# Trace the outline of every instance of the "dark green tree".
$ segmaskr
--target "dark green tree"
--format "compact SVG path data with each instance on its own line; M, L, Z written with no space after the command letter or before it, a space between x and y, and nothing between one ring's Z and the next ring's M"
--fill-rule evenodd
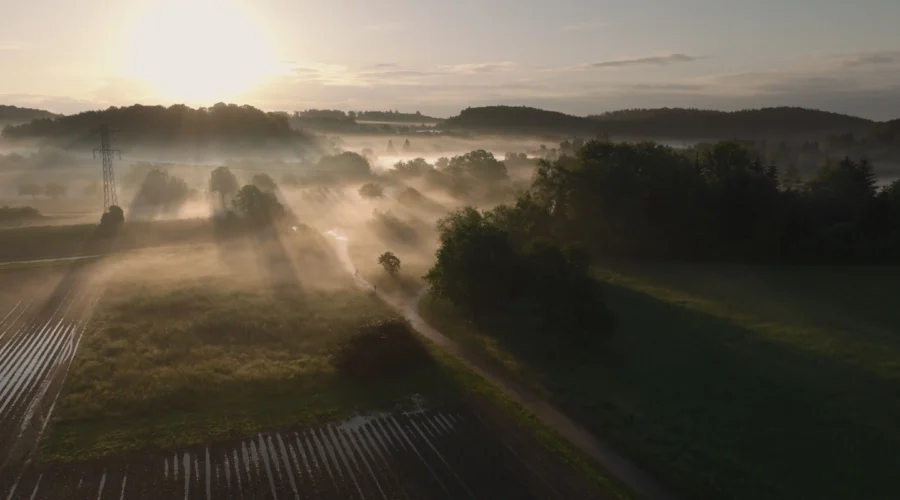
M480 182L485 182L508 181L508 174L505 165L494 157L493 154L484 150L475 150L460 156L453 157L449 162L446 170L455 174L465 174Z
M370 178L372 174L371 167L367 159L359 154L351 152L344 152L337 155L327 155L320 158L317 164L317 169L319 173L324 179L334 181L347 181L362 180Z
M209 190L212 193L218 193L220 198L220 203L223 208L227 206L226 199L233 196L238 192L239 186L236 178L227 166L220 166L213 170L210 177Z
M435 168L423 158L417 158L407 161L400 161L395 164L391 173L401 178L410 178L422 176L427 172Z
M378 258L378 263L384 268L386 272L392 276L395 276L399 271L401 266L401 262L399 258L394 255L393 253L388 251L382 254Z
M432 288L433 293L446 298L473 314L477 315L497 309L510 295L516 284L518 270L516 266L517 258L505 232L487 221L482 214L470 206L450 213L438 222L441 245L436 254L436 262L424 277Z
M236 211L244 216L255 225L261 226L273 224L286 215L285 209L277 200L274 193L263 191L255 185L250 184L244 186L239 190L232 203Z
M125 222L124 211L118 206L112 205L102 214L99 226L100 234L109 235L116 234L121 229Z
M154 214L160 212L164 213L177 211L192 195L191 189L183 179L173 176L166 170L154 167L146 175L134 199L130 215L133 219L141 217L147 210Z

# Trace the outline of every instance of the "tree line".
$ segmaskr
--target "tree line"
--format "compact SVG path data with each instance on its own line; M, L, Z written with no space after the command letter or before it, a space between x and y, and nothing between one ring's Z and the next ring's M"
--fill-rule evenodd
M795 136L817 137L833 133L864 133L876 127L875 122L862 118L816 110L793 107L768 108L730 112L682 108L630 109L583 117L523 106L488 106L464 109L459 115L440 122L437 127L449 130L489 131L503 133L581 134L591 137L601 134L621 137L696 140L741 139Z
M5 125L15 125L28 122L35 119L46 118L51 118L58 116L48 111L37 109L13 106L5 105L0 105L0 126Z
M97 141L91 132L104 123L121 130L118 139L123 142L156 145L204 144L247 145L263 145L270 141L312 143L312 137L292 128L286 113L266 113L252 106L218 103L211 107L194 109L184 105L160 106L135 105L127 107L111 107L105 110L84 112L72 115L38 119L16 126L3 128L2 137L8 139L41 139L75 141Z
M354 123L359 120L364 121L409 122L437 122L439 119L425 115L418 111L414 113L406 113L395 110L381 111L347 111L331 109L308 109L293 112L293 118L298 119L348 121Z
M796 135L822 135L833 132L857 132L871 129L875 124L870 120L838 113L796 107L772 107L734 111L705 110L693 108L628 109L588 116L604 126L607 133L620 135L646 137L740 138L773 137Z
M872 164L865 160L845 159L824 164L810 180L786 187L780 181L779 168L773 163L765 164L740 142L721 142L701 151L680 151L653 143L615 144L604 141L590 141L573 157L566 156L554 162L541 161L529 196L551 217L550 233L564 240L586 246L592 253L605 255L723 261L827 264L896 262L900 257L900 183L896 182L878 190Z
M511 203L483 212L470 207L452 213L439 222L440 243L435 264L425 277L436 294L453 302L478 323L497 325L498 321L517 331L533 331L569 341L585 339L613 325L596 283L589 276L589 261L594 258L638 258L722 262L790 264L900 264L900 180L878 190L871 162L845 159L823 165L809 181L789 186L782 185L777 165L762 162L744 145L731 141L717 143L703 150L679 150L654 143L617 143L591 139L572 156L564 154L556 160L539 160L532 185ZM520 316L525 324L508 326Z

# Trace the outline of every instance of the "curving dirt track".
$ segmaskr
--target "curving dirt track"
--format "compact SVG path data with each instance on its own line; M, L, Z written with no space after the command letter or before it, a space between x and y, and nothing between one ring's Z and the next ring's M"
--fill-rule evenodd
M418 313L418 303L428 290L424 287L415 297L395 297L379 291L370 283L356 274L355 279L358 286L375 291L382 300L404 316L417 332L433 342L536 416L576 447L595 460L640 497L655 500L679 500L679 496L660 483L635 463L618 452L608 443L602 440L554 407L550 402L497 370L478 361L463 350L461 346L426 323ZM349 239L341 230L335 229L327 233L333 238L337 253L347 272L353 274L355 269L348 249Z
M592 498L563 484L552 485L526 464L473 411L457 409L357 417L344 423L262 434L240 441L145 455L131 459L125 457L42 468L36 466L13 482L0 483L0 497L5 500L26 499L215 499L485 499Z
M43 430L52 407L62 387L67 370L75 355L81 335L96 295L86 286L87 266L76 265L58 270L9 270L0 272L4 293L0 297L0 475L7 476L29 455Z

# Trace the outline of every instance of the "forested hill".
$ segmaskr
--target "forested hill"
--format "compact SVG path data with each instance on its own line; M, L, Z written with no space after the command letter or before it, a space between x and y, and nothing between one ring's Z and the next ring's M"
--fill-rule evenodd
M136 105L128 107L113 107L100 111L91 111L48 119L38 119L25 124L5 128L2 133L4 140L35 139L50 143L62 143L95 142L94 130L103 123L118 131L117 141L127 144L168 146L191 145L197 146L218 145L231 147L258 146L274 142L283 143L310 142L312 137L304 133L292 130L286 113L267 113L250 106L219 103L212 107L195 109L182 105L174 105L169 107Z
M880 123L876 126L872 135L886 142L889 142L895 144L900 144L900 118L886 122Z
M49 111L5 105L0 105L0 127L7 125L15 125L25 123L35 119L48 118L53 118L57 116Z
M400 112L396 111L360 111L352 112L352 117L359 121L373 121L396 122L421 123L429 123L441 121L440 119L422 114L418 111L414 113L406 113Z
M573 134L608 134L614 137L672 139L711 139L801 136L816 137L833 133L867 133L876 123L862 118L822 111L792 107L768 108L731 112L678 108L642 109L625 110L584 117L527 107L491 106L463 110L459 115L442 122L441 127L452 130L499 131L516 133L539 132Z
M696 137L716 138L803 135L818 136L831 133L859 133L869 131L876 122L857 117L830 112L796 107L774 107L730 112L682 108L634 109L611 112L588 117L605 125L611 129L610 133L634 135L664 136L676 133Z
M488 106L484 107L467 108L462 110L458 116L452 117L440 123L438 127L449 130L464 130L494 132L529 133L576 133L593 134L599 132L600 128L598 123L587 118L569 115L563 113L522 106L518 107L508 106Z

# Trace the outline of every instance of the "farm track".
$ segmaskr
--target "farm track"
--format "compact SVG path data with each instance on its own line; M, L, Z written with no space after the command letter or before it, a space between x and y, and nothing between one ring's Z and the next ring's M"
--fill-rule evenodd
M52 290L46 285L30 296L24 296L7 311L0 312L0 475L7 477L26 459L43 430L62 385L69 366L74 358L95 295L85 288L86 269L81 266L72 266Z
M20 477L0 482L0 500L71 499L109 500L144 499L407 499L497 499L577 498L579 494L552 486L539 477L493 434L482 420L466 408L358 417L342 423L287 431L263 433L241 441L155 453L145 453L133 459L123 457L31 468Z

